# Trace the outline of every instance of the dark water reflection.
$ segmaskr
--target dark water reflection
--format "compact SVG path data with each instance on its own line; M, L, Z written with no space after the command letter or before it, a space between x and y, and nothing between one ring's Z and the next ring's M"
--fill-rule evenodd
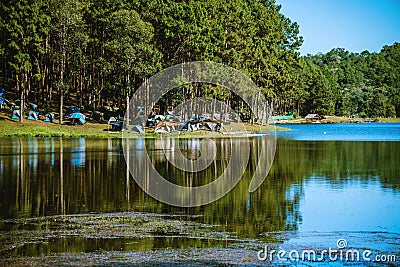
M253 193L247 193L257 157L256 149L257 141L244 144L250 147L250 162L242 179L232 191L220 200L208 205L192 208L179 208L163 204L150 197L137 186L127 170L120 139L111 139L13 138L3 138L0 147L0 219L25 218L62 214L99 213L127 211L142 211L158 213L169 213L202 215L201 221L208 224L219 225L222 231L230 231L241 237L260 238L260 234L267 232L290 231L327 231L346 230L385 231L400 233L400 142L297 141L287 140L278 140L275 159L268 177L261 187ZM157 158L153 158L160 172L168 173L168 161ZM222 160L215 170L210 172L210 180L215 173L220 173L225 163ZM139 139L135 142L145 142L145 146L154 146L154 140L143 140ZM377 212L383 220L377 220L373 212ZM6 230L5 225L0 223L0 230Z

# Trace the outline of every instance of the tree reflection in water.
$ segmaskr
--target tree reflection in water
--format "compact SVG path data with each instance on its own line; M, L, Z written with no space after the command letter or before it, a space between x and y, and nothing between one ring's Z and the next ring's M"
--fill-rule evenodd
M187 208L173 207L159 202L150 197L137 186L128 172L119 139L73 139L51 138L5 138L0 148L0 217L4 219L34 217L58 214L99 213L123 211L142 211L159 213L200 214L204 223L220 225L221 230L232 231L241 237L255 237L264 232L295 231L301 222L300 202L302 201L305 181L312 177L318 177L335 186L348 186L349 181L360 180L364 183L379 180L382 186L398 192L400 188L400 182L398 178L400 157L400 142L346 142L332 141L318 142L281 140L277 142L276 156L268 177L259 189L252 193L247 192L256 165L258 154L258 140L254 139L239 145L250 146L250 159L243 177L234 189L218 201L201 207ZM230 149L223 139L217 139L217 159L206 169L198 173L185 173L174 168L166 159L159 147L159 140L143 139L135 139L136 157L144 156L144 146L148 147L150 157L159 172L175 183L185 185L199 185L211 182L223 172L229 161L225 156ZM180 141L179 145L187 157L195 158L199 156L191 149L197 144L198 139Z

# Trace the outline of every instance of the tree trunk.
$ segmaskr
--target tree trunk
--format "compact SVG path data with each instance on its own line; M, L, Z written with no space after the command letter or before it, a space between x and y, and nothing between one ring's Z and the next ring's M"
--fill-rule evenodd
M60 96L59 111L59 124L62 124L63 118L63 90L61 87L60 92Z
M20 84L18 72L15 76L16 82L17 91L20 91L20 121L22 124L23 120L24 104L24 90L23 81L22 84Z
M63 118L63 104L64 84L64 76L66 60L66 27L64 24L63 28L62 37L63 42L62 47L61 69L60 76L60 83L59 87L60 94L59 113L59 123L62 124Z
M126 125L128 128L129 122L129 118L130 114L129 110L130 106L129 103L130 103L129 99L129 95L127 93L126 98L126 115L125 113L126 121ZM134 113L131 114L135 115Z
M212 102L212 111L211 118L214 119L215 119L216 105L216 98L214 95Z

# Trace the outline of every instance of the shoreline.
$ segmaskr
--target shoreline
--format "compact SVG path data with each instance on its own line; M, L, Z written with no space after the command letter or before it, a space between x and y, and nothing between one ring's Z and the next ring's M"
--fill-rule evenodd
M35 121L31 121L26 119L21 123L18 121L13 120L5 115L0 113L0 137L52 137L75 138L123 138L123 132L110 131L109 125L106 123L98 123L88 122L83 125L72 126L65 122L63 124L44 122L39 120ZM211 132L202 130L194 132L178 132L165 135L157 133L153 133L151 128L150 130L146 130L146 134L133 134L128 137L131 138L160 138L163 136L167 136L185 138L200 138L204 137L219 138L226 138L228 136L222 132ZM273 125L268 126L252 125L249 123L244 123L246 132L252 133L265 132L273 127L276 130L290 130L287 128ZM239 132L233 124L232 126L224 126L227 132ZM237 128L243 131L242 126Z
M53 124L41 122L31 122L31 121L22 123L9 121L3 122L0 121L0 137L51 137L74 138L123 138L123 132L115 132L107 130L107 124L89 123L78 126L73 126L66 124ZM179 132L167 134L163 134L150 132L146 132L145 134L132 134L127 137L130 138L137 138L156 139L164 136L184 138L202 138L206 137L211 138L222 138L233 137L236 135L230 135L223 132L212 132L201 130L202 131L190 132ZM250 134L254 134L267 131L267 127L258 127L249 125L245 130ZM280 131L288 130L290 129L278 126L272 126L275 130ZM241 133L239 132L233 131L233 133Z
M11 119L3 113L0 113L0 137L52 137L75 138L123 138L122 132L109 131L109 125L105 123L95 123L89 122L84 125L72 126L66 123L61 124L55 123L51 123L40 121L32 121L25 119L23 123ZM371 119L352 119L341 117L329 116L319 121L310 122L303 118L279 121L275 121L272 125L276 131L281 131L290 130L289 128L285 128L284 124L318 124L353 123L360 123L371 122ZM168 134L172 137L178 136L181 138L200 138L204 137L221 138L230 137L221 132L196 131L188 133L184 132ZM248 133L254 133L265 132L270 129L271 125L269 127L256 125L252 125L249 123L244 123L245 129ZM165 135L149 131L145 134L132 134L128 138L160 138ZM400 122L400 118L382 118L376 123ZM236 132L229 126L225 127L226 132Z

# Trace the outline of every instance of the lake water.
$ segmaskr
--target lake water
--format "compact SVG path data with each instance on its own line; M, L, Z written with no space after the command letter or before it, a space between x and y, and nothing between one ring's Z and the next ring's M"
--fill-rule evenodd
M323 141L327 140L332 141L400 141L400 123L350 123L328 124L282 124L283 127L291 129L290 131L285 131L277 132L279 136L286 139L295 140Z
M335 247L338 239L345 238L350 248L369 249L376 253L396 254L400 262L400 124L365 123L367 124L289 125L292 131L278 133L275 159L267 178L259 189L252 193L247 193L258 154L256 139L238 144L250 148L250 161L242 178L235 188L224 197L210 204L198 207L180 208L161 203L146 194L135 182L127 170L121 139L2 138L0 149L0 254L4 257L43 256L66 252L127 251L176 248L207 248L236 246L213 238L199 240L170 236L150 239L114 238L65 237L61 238L46 237L51 244L26 243L23 247L10 248L6 232L26 230L23 224L15 224L16 220L66 214L95 214L125 212L145 212L185 216L194 215L190 220L214 226L216 231L224 232L243 240L249 240L255 257L258 247L265 243L289 250L295 248L312 248L319 249ZM181 174L171 170L171 166L156 146L157 140L132 140L139 146L147 146L157 170L164 175L170 174L176 183L185 183L189 174ZM198 184L210 182L226 168L225 160L219 159L210 172L205 171L206 182L191 174L190 179ZM225 140L216 139L217 148L223 148ZM190 147L185 148L191 153Z

